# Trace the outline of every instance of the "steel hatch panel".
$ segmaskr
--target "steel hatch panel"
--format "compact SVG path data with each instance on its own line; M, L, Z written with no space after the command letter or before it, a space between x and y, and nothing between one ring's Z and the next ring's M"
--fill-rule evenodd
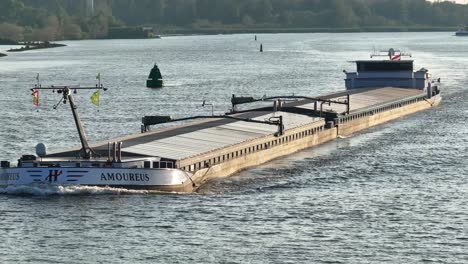
M237 144L272 134L278 131L277 126L273 125L253 123L240 121L204 129L197 131L174 136L124 148L123 151L130 153L155 157L160 157L169 159L178 160L198 155ZM275 116L283 116L286 129L290 129L314 122L323 122L323 118L313 118L302 115L283 112L275 112ZM255 118L257 120L264 120L273 117L273 113Z
M424 93L424 91L418 89L402 88L388 87L375 89L366 90L350 94L350 111L354 111L363 109L380 104L383 104L389 102ZM346 106L342 105L332 104L330 107L327 103L323 105L323 110L334 111L338 113L342 113L346 111ZM299 108L308 109L314 109L314 103L306 104L305 105L299 106ZM339 96L341 97L330 98L335 100L340 99L345 99L345 96ZM318 109L320 109L320 105L318 105Z

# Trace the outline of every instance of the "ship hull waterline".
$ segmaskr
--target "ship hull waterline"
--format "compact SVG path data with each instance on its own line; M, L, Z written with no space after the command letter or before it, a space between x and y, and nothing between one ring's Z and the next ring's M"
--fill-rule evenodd
M31 185L38 186L73 186L71 185L121 188L135 190L151 190L177 192L189 192L193 191L194 185L191 179L191 174L182 170L174 169L135 169L113 168L99 168L71 167L67 168L63 167L46 167L36 168L32 167L30 168L5 168L1 169L0 180L0 188L4 188L12 186L27 186Z
M346 124L340 124L333 128L326 129L314 135L305 137L288 143L284 146L280 146L274 147L249 155L237 158L230 161L215 165L208 168L202 169L194 173L192 179L199 185L212 179L228 177L240 171L260 165L282 157L332 141L339 138L352 136L354 134L365 131L367 129L373 127L426 110L430 109L439 105L442 99L440 94L429 99L387 111L374 114L370 116L358 118L353 121Z

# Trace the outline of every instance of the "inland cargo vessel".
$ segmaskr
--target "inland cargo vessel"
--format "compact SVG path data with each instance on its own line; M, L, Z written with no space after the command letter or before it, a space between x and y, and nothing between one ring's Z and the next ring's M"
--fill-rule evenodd
M81 140L81 147L55 153L47 153L42 143L37 146L36 155L22 155L15 167L8 161L1 161L0 187L28 185L81 185L164 191L191 192L210 179L229 176L237 172L307 148L319 145L344 136L348 136L371 127L437 106L441 102L440 79L432 78L428 70L424 68L414 71L414 60L402 58L410 55L391 49L383 55L389 58L381 59L376 58L356 61L357 70L346 74L344 91L318 96L298 96L282 95L260 98L231 96L232 108L226 115L197 116L177 119L166 116L146 116L142 118L141 134L130 135L107 142L88 144L70 90L64 86L61 91L65 100L69 100ZM174 126L152 130L151 126L174 121ZM264 105L249 108L251 102Z

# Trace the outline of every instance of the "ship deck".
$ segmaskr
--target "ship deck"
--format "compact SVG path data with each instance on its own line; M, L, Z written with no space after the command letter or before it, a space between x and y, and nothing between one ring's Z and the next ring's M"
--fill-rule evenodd
M400 88L390 87L384 87L386 88L364 89L356 89L350 91L350 113L366 110L366 109L387 103L400 100L408 97L415 96L420 94L424 94L424 91L417 89ZM335 113L344 114L346 111L346 105L334 104L330 105L326 104L322 107L324 111L335 112ZM314 109L314 103L309 103L297 106L300 108L312 110ZM335 100L340 100L346 99L342 93L340 93L328 98Z
M263 137L270 136L277 131L277 126L264 124L251 123L229 119L221 118L217 119L208 119L143 133L128 136L112 140L109 142L123 142L123 157L158 157L170 160L181 160L226 148L234 145L252 141ZM330 94L320 97L321 99L346 100L346 96L350 93L350 113L359 111L411 97L423 94L422 90L402 88L386 87L387 88L363 89L358 89ZM234 115L239 118L248 118L258 120L264 120L273 116L283 116L286 131L306 125L314 125L321 126L325 125L325 119L319 116L314 116L314 102L309 100L302 100L285 104L281 111L272 113L272 107L255 109ZM346 114L346 105L336 104L323 104L323 111L340 114ZM79 148L47 155L49 157L75 157ZM107 157L108 149L107 141L93 145L93 149L102 155Z

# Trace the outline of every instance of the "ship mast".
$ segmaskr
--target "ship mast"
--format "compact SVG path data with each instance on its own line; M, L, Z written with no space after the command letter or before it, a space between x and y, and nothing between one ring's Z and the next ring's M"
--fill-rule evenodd
M377 57L389 57L389 60L401 60L402 57L411 57L413 56L409 53L402 52L401 50L398 50L391 48L387 50L382 50L378 51L374 50L370 57L372 58Z
M91 158L91 154L94 154L94 152L89 146L85 131L81 122L81 120L78 113L76 104L75 104L69 88L67 87L66 87L62 90L64 103L66 103L67 98L71 109L71 110L73 114L74 120L80 139L82 147L80 151L80 156L84 159L89 159Z
M75 125L77 129L79 136L81 144L81 149L79 153L80 158L89 159L93 156L98 156L92 149L89 145L85 131L83 126L75 103L73 98L71 88L75 92L78 90L101 90L105 91L109 88L106 88L101 84L95 86L97 87L83 87L63 86L59 86L41 87L41 85L37 85L31 90L56 90L58 94L62 94L62 98L60 100L53 108L56 109L63 101L63 104L69 103L73 116Z

